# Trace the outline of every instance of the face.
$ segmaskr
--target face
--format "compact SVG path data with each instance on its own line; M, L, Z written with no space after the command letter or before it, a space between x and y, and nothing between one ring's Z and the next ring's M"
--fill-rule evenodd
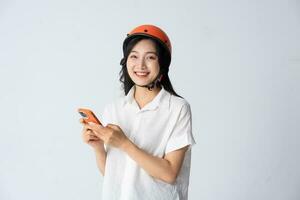
M157 76L159 73L159 67L158 56L156 52L155 43L148 39L144 39L140 41L133 47L133 48L129 54L127 61L127 70L129 75L133 82L137 85L147 85L154 81Z

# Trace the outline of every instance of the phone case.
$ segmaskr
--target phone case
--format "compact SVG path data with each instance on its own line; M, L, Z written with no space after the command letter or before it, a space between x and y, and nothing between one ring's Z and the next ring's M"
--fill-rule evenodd
M96 116L90 109L84 108L79 108L78 111L81 116L82 116L85 123L92 122L98 124L102 125L101 124L100 120L96 117Z

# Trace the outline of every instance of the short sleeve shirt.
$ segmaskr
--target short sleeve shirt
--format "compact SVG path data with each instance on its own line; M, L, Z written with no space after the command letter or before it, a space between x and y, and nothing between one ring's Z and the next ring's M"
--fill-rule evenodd
M170 184L162 181L151 176L130 157L124 152L117 148L107 145L106 148L107 154L103 184L103 200L184 200L188 199L188 191L191 157L191 147L195 142L192 132L192 121L191 110L188 102L184 99L171 94L163 88L159 92L152 101L140 109L134 98L134 93L135 87L132 87L127 95L106 106L102 115L102 121L104 125L110 124L114 124L118 125L132 142L141 149L154 156L162 158L168 153L189 145L180 171L174 184Z

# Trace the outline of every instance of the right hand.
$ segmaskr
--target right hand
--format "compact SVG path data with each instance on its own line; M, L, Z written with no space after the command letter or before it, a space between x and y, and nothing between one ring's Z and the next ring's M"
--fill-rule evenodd
M82 118L78 121L83 125L82 133L82 137L83 141L89 145L93 148L95 149L102 148L104 144L102 140L98 138L92 130L87 128L86 125L86 124Z

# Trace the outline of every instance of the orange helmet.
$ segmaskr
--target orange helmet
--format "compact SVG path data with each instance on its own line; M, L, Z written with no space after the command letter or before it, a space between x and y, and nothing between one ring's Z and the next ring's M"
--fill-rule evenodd
M136 37L134 36L146 36L156 40L157 41L161 44L168 54L169 58L171 59L172 48L171 43L167 35L163 30L156 26L152 25L140 25L132 30L130 33L128 33L126 38L123 43L123 51L125 52L126 49L128 44L131 40L132 39Z

